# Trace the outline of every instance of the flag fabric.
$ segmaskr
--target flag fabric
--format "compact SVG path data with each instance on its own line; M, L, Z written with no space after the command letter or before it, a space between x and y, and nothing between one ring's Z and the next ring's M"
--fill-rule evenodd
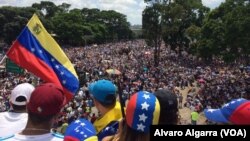
M74 121L67 127L64 137L64 141L96 141L98 140L96 134L95 128L94 127L88 120L84 119L78 119Z
M205 116L208 120L220 123L231 123L235 125L250 125L250 101L243 98L237 98L239 99L234 99L227 103L222 106L221 108L217 109L205 109L204 112Z
M7 56L14 62L21 67L25 69L39 77L43 80L47 82L51 82L62 88L65 92L67 101L71 99L78 89L79 83L78 77L72 64L68 58L60 47L57 43L46 30L36 14L34 14L13 44L7 53Z
M119 121L113 121L111 122L97 134L98 140L100 141L104 140L102 139L108 136L112 136L116 134L117 134L119 127Z

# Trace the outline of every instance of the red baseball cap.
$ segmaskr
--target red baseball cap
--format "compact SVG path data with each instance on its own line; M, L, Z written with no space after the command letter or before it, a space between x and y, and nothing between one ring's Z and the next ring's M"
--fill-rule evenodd
M63 103L65 98L63 91L61 88L52 83L45 83L36 87L34 91L32 92L29 103L27 104L27 108L29 113L33 113L42 116L47 116L54 115L60 112L61 108L63 107Z

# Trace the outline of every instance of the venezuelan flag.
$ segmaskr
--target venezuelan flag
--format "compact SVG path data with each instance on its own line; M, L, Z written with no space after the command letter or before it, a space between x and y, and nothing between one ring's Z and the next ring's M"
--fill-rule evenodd
M21 67L25 69L39 77L46 82L50 82L54 83L60 87L64 89L66 96L68 102L71 99L78 89L79 83L78 77L71 62L57 43L46 30L36 14L34 14L26 26L18 37L13 44L7 53L7 56L14 62Z

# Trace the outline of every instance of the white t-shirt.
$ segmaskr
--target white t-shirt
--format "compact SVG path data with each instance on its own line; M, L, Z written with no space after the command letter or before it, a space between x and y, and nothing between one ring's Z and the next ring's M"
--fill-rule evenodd
M28 115L27 113L23 113L7 112L2 112L4 113L0 113L0 137L4 137L18 133L22 131L25 127L27 123Z
M12 136L4 138L0 138L1 141L63 141L63 136L61 135L56 134L52 133L46 133L48 134L36 135L24 135L16 134Z

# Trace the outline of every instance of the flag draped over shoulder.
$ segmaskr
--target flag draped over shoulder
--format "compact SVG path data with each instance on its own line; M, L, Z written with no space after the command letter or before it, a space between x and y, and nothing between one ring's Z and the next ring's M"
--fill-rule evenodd
M60 47L57 43L46 30L36 14L34 14L25 27L21 33L15 41L7 53L7 55L10 59L21 67L31 72L45 81L54 83L64 89L66 96L68 102L71 99L78 89L79 83L78 77L72 64L68 58Z

